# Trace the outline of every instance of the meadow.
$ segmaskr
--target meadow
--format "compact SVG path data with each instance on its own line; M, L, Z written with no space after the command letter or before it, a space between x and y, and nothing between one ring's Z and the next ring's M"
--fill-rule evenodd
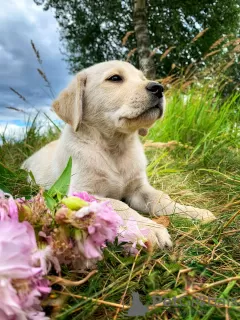
M195 68L197 63L188 66L177 78L172 72L167 78L158 80L166 87L167 107L164 118L153 126L146 137L142 139L148 160L147 174L152 185L166 192L174 199L181 203L211 210L218 217L214 222L205 224L175 216L159 218L158 222L167 226L174 244L172 250L149 252L142 250L134 257L123 255L122 250L115 242L104 249L104 259L97 264L97 271L84 284L76 285L77 281L90 272L83 273L73 272L63 266L61 284L55 284L49 297L44 303L45 312L53 319L128 319L127 312L132 303L132 294L138 291L142 303L148 306L148 311L145 316L136 316L131 319L155 319L200 320L240 319L240 253L239 249L240 233L240 126L240 95L237 87L226 92L226 86L233 82L222 71L226 71L231 66L232 56L229 52L214 64L214 68L207 67L198 72ZM2 134L0 148L0 188L16 197L25 197L29 199L39 192L39 185L27 183L27 173L20 169L21 163L29 156L46 144L59 136L61 129L47 115L36 113L35 117L27 119L24 137L19 139ZM40 54L32 41L32 46L40 66L39 72L51 93L51 85L42 69ZM204 59L213 55L220 42L218 41L210 48L212 52L206 54ZM20 99L27 102L26 98L13 89ZM232 40L233 52L238 44L237 40Z
M211 210L217 217L216 221L206 224L173 216L159 221L167 225L174 244L172 251L142 252L135 257L124 256L116 243L107 247L104 251L104 259L97 264L98 271L85 283L79 286L54 285L49 299L45 301L45 311L55 319L127 319L127 310L131 304L133 292L138 292L142 303L150 307L145 316L136 316L131 319L203 319L240 319L240 255L239 251L240 231L240 170L239 110L240 104L239 95L236 91L224 98L209 82L201 82L185 87L181 84L170 86L166 94L168 103L164 119L156 123L147 136L143 140L148 160L147 174L152 185L166 192L179 202ZM26 173L19 169L23 160L47 143L60 135L59 128L49 121L49 128L43 135L37 114L34 119L30 119L26 131L25 136L22 140L8 139L3 134L0 149L0 187L18 197L22 196L30 197L39 191L39 186L26 182ZM79 280L82 275L72 273L65 268L62 275L64 279ZM181 306L164 303L165 298L181 299ZM163 141L167 144L158 144Z

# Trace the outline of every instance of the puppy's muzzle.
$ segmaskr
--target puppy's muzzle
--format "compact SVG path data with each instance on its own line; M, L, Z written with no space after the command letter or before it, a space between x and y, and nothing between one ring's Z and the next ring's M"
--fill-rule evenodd
M161 117L163 114L163 106L164 108L163 101L164 101L163 96L164 89L162 85L156 82L155 82L152 81L147 84L146 89L150 94L152 97L152 106L150 109L154 108L158 108L160 113L158 118L162 118Z
M163 95L164 89L162 85L156 82L149 82L147 86L146 85L146 89L159 99L163 97Z

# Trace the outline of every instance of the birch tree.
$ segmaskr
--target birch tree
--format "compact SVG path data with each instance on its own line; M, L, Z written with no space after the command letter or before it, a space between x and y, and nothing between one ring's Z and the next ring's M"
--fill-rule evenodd
M135 34L137 45L139 64L140 68L148 79L155 79L156 75L156 71L154 62L153 58L151 54L150 46L150 42L147 24L147 9L146 0L134 0L133 18Z

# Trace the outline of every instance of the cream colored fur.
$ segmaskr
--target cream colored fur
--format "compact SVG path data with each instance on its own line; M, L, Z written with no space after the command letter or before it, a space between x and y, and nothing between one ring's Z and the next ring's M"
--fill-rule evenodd
M117 200L123 200L133 209L118 210L125 220L133 215L140 224L150 224L152 229L150 239L161 248L171 245L169 234L165 228L156 224L149 219L143 217L134 210L157 216L164 215L179 214L186 217L203 220L210 220L215 218L213 214L207 210L186 206L175 202L166 194L153 188L149 183L146 174L146 160L143 148L138 136L138 132L145 132L160 116L158 109L149 109L158 103L159 108L164 108L165 102L164 98L158 99L150 92L145 89L149 82L141 72L128 63L119 61L111 61L95 65L78 73L68 87L59 96L53 104L54 111L67 123L59 140L52 142L34 154L24 162L23 167L28 170L33 172L36 182L46 188L50 187L63 171L70 156L72 157L73 163L71 180L69 192L76 191L85 191L106 198L113 198L112 203L115 208L125 204ZM122 81L115 82L108 79L115 74L121 76Z

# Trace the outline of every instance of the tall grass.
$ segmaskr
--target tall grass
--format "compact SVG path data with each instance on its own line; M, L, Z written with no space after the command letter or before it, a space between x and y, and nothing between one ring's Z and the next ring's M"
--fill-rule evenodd
M240 129L239 125L240 115L238 111L239 100L240 94L234 93L224 100L216 91L207 85L200 90L196 85L184 91L180 89L172 89L167 92L167 106L165 116L163 121L159 121L151 130L148 139L158 141L176 141L183 147L181 152L188 150L184 152L189 160L197 158L198 162L208 167L217 165L216 161L221 161L223 154L228 158L227 154L232 155L232 161L238 157L238 150L240 146L239 136L240 134ZM229 166L230 162L224 165Z
M236 303L225 308L209 304L208 300L223 297L229 301L234 298L240 300L240 257L239 253L240 227L239 122L239 96L234 94L223 100L214 90L206 86L200 88L196 85L186 88L171 88L167 93L168 104L164 120L156 123L145 140L153 140L153 146L146 150L149 163L147 172L152 185L165 191L178 201L212 210L219 217L215 223L205 225L177 217L171 217L169 228L174 244L173 251L159 251L149 254L143 252L135 258L124 256L116 244L105 249L104 258L98 265L98 273L82 286L65 288L58 285L53 287L53 291L49 299L45 301L46 310L53 319L127 319L127 308L132 304L131 295L134 291L139 292L142 302L151 306L150 310L145 317L135 317L134 319L218 320L223 319L239 320L240 310ZM11 192L18 196L30 196L38 191L38 187L27 183L25 174L19 168L22 161L31 154L48 142L56 138L59 134L57 129L52 126L43 136L36 118L27 128L25 138L21 141L5 141L0 147L0 186L4 185ZM185 296L184 305L179 307L165 306L154 307L152 298L153 294L163 298ZM175 148L162 148L154 147L154 143L172 141L176 141ZM82 276L63 269L62 277L72 280ZM199 299L207 301L206 305L192 307ZM123 303L126 309L121 308Z
M29 118L26 124L24 135L22 139L16 139L15 136L6 137L4 133L2 135L2 144L0 144L0 188L18 197L24 196L31 197L31 195L39 190L39 187L27 182L27 173L23 170L20 169L22 163L27 158L42 147L59 136L59 131L50 123L43 122L38 120L38 112L35 117L31 119Z
M172 251L159 251L151 253L141 252L136 258L124 256L116 243L104 250L104 259L98 263L98 272L86 283L79 287L67 287L55 285L49 299L45 301L46 312L54 319L90 320L95 319L128 319L126 313L132 302L131 295L134 291L139 292L142 302L151 306L150 310L145 317L134 317L133 319L217 320L226 319L236 320L240 318L240 256L239 252L240 230L240 197L239 110L240 102L238 93L234 92L224 100L218 89L217 79L215 85L212 80L207 82L199 77L192 83L192 77L178 78L173 86L172 78L167 80L172 86L167 92L167 107L164 120L156 123L145 140L150 140L154 143L146 151L149 162L147 172L152 185L165 191L178 201L212 210L218 218L216 222L204 225L196 221L191 221L177 217L170 217L169 228L174 244ZM17 196L30 196L39 190L37 186L29 185L26 179L26 173L19 169L23 160L59 135L58 128L52 126L43 134L37 118L30 120L23 140L6 139L3 135L3 143L0 147L0 186ZM164 298L185 296L184 305L176 307L159 305L158 307L153 305L153 295ZM220 297L229 300L235 298L239 302L219 307L207 302ZM63 277L72 280L80 278L82 274L70 272L63 268ZM191 303L201 300L207 301L205 305L192 307ZM159 142L166 142L165 148L159 147ZM36 57L40 59L35 48ZM176 141L170 145L168 141Z

